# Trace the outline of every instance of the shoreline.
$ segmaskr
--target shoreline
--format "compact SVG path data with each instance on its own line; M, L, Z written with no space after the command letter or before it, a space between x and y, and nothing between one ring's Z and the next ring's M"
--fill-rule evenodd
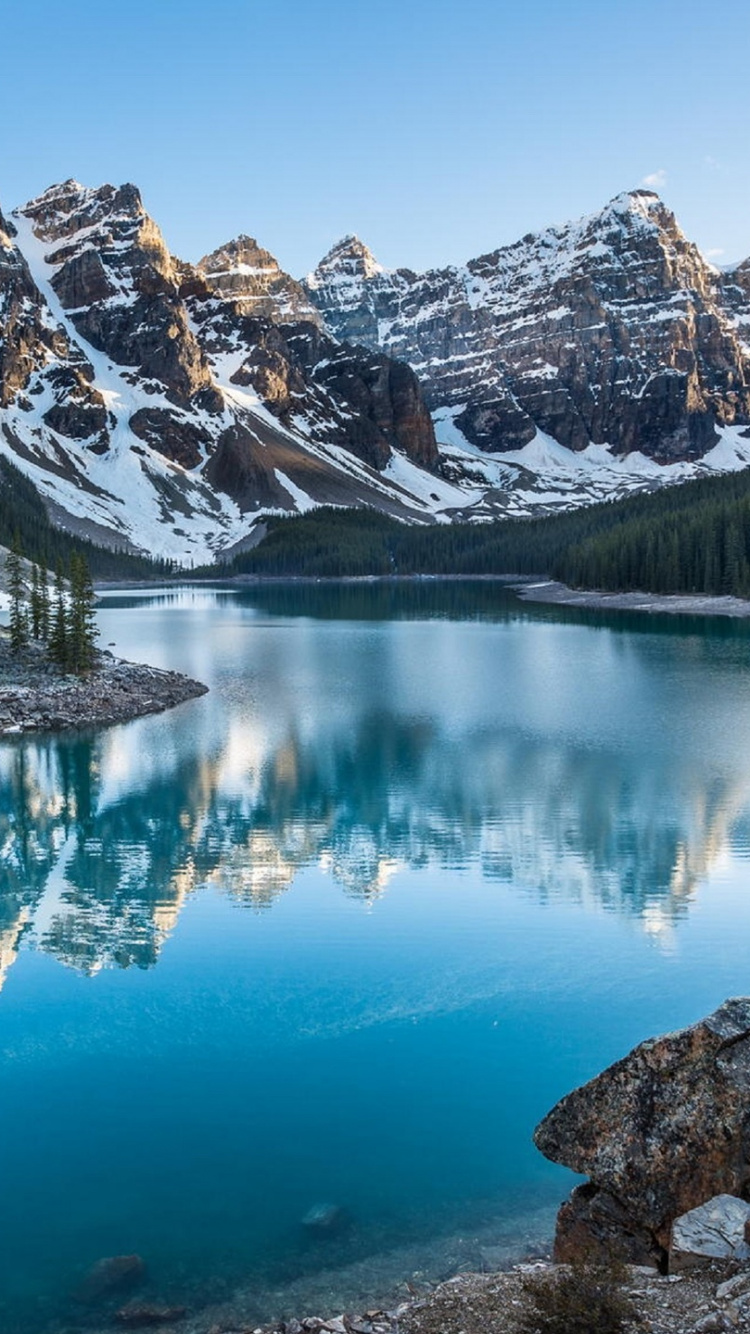
M434 1285L421 1280L404 1283L408 1295L381 1306L376 1300L363 1309L346 1309L335 1315L286 1314L270 1322L258 1320L251 1301L232 1298L197 1310L137 1297L109 1298L109 1310L85 1325L90 1334L110 1334L113 1328L159 1326L178 1334L518 1334L520 1312L529 1305L529 1284L547 1284L571 1270L548 1259L531 1260L493 1271L464 1270ZM746 1328L743 1318L750 1292L750 1268L736 1262L717 1262L670 1277L637 1265L625 1266L621 1287L635 1309L635 1322L628 1320L627 1329L645 1328L652 1334L704 1334Z
M187 572L183 578L167 581L130 581L126 584L103 582L97 584L97 591L112 592L120 588L153 588L184 584L230 588L280 586L346 586L453 583L496 583L513 590L521 601L586 609L729 617L735 619L750 619L750 600L728 595L693 594L660 594L641 591L610 591L591 589L576 589L542 575L438 573L321 576L313 575L262 575L248 574L193 580Z
M39 651L32 650L16 656L10 653L7 640L0 642L0 740L46 732L78 731L114 725L166 710L207 693L209 687L182 674L116 658L107 651L98 652L96 669L82 677L63 674L51 667Z
M577 590L554 580L542 580L532 582L520 581L516 591L520 601L604 610L711 616L722 616L738 619L750 618L750 601L732 596L720 596L704 594L658 594L634 591L626 592L608 592L601 590Z

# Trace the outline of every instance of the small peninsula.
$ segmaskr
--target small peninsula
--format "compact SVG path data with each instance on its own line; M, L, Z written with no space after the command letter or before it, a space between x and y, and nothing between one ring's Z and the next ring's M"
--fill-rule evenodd
M40 646L33 644L16 653L12 653L7 632L0 633L0 737L44 731L56 731L112 725L164 710L207 693L207 686L179 673L119 659L107 651L96 652L94 669L80 676L66 673L51 663Z

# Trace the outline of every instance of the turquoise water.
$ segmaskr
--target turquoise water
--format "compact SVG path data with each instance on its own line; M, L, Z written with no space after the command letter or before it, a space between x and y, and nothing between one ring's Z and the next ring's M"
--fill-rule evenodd
M69 1301L85 1270L101 1256L137 1252L149 1263L148 1294L202 1308L233 1301L255 1319L371 1297L413 1273L435 1278L499 1241L520 1252L548 1236L553 1209L573 1179L538 1156L529 1136L553 1101L644 1037L696 1019L729 995L750 991L750 629L737 621L590 615L521 604L495 584L428 584L401 586L289 586L239 592L201 586L106 595L99 615L103 641L129 657L183 669L210 684L210 694L166 714L93 734L0 746L0 1327L8 1332L84 1328L100 1316ZM347 1226L320 1238L300 1226L305 1213L323 1201L345 1210Z

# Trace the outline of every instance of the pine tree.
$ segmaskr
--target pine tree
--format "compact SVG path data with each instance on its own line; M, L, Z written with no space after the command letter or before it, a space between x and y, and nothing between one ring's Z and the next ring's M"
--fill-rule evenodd
M25 605L26 593L23 578L22 555L18 535L15 536L12 548L6 557L5 565L8 592L10 599L10 618L9 625L11 650L15 653L20 652L28 643L29 633L27 609Z
M43 565L40 569L39 589L40 603L40 637L43 643L47 644L49 640L51 621L51 615L50 594L47 570Z
M42 608L40 573L38 565L34 563L32 570L32 579L29 606L31 630L32 639L41 640Z
M95 595L89 567L85 557L76 551L71 558L70 575L71 597L68 618L68 659L73 670L79 674L90 671L95 664L97 631L94 608Z
M50 659L63 670L68 670L69 660L67 614L65 587L63 574L62 563L58 561L55 583L55 595L50 624L50 629L48 643L48 651Z

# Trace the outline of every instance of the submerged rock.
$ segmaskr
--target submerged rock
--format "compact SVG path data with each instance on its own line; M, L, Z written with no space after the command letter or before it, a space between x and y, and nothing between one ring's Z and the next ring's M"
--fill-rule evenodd
M588 1185L575 1191L558 1216L555 1256L560 1260L572 1259L584 1249L593 1252L614 1248L625 1258L638 1263L664 1262L673 1220L720 1194L740 1197L750 1191L750 997L728 1000L713 1015L686 1029L644 1042L589 1083L565 1096L535 1129L534 1143L550 1159L591 1177Z
M135 1254L102 1258L91 1268L76 1292L76 1299L87 1304L105 1299L124 1290L135 1286L145 1278L146 1266L142 1258Z
M669 1270L674 1272L701 1264L709 1264L717 1260L750 1261L750 1203L730 1195L723 1194L717 1196L680 1217L673 1222L669 1255Z
M185 1317L187 1309L183 1306L176 1306L172 1307L149 1303L139 1304L132 1303L122 1308L116 1312L115 1319L121 1325L127 1328L146 1328L179 1321Z
M312 1233L330 1235L340 1232L346 1228L349 1220L347 1213L342 1207L328 1202L321 1202L314 1205L305 1215L302 1220L302 1226Z

